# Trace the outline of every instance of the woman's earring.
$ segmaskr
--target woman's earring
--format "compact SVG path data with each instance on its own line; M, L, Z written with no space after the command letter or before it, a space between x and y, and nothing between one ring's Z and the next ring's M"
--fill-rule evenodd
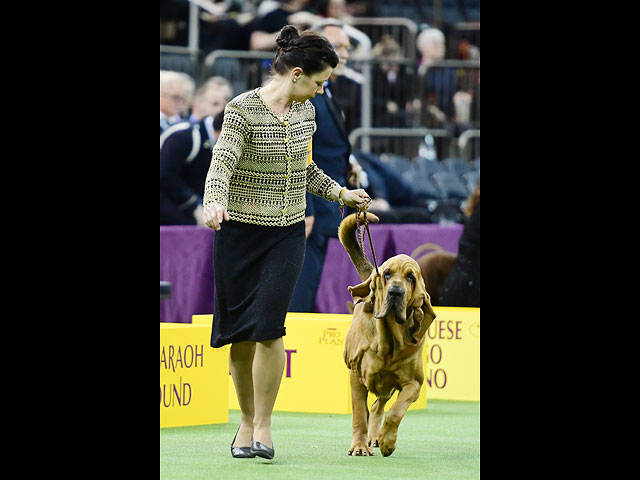
M294 83L297 82L297 78L294 78L293 81Z

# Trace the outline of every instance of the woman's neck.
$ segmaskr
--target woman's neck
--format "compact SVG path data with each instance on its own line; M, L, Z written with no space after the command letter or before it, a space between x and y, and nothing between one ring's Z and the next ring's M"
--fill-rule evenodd
M264 102L275 112L281 115L285 115L288 111L292 103L290 82L287 82L277 77L273 79L265 86L260 89L260 94Z

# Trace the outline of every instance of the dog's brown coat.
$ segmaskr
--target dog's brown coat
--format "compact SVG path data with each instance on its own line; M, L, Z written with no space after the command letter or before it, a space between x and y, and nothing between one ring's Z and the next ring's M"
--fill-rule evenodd
M426 332L435 317L419 266L415 260L407 255L397 255L387 260L378 267L379 276L355 239L356 219L354 214L342 220L339 231L340 239L360 275L362 283L349 288L354 301L353 320L346 338L344 360L350 371L350 379L353 415L352 419L353 433L348 455L373 455L373 447L378 445L383 456L391 455L395 449L399 424L411 404L417 400L424 378L422 355ZM397 400L387 413L381 426L385 405L397 389L399 393ZM368 391L378 397L369 415L367 403ZM379 218L368 212L367 216L369 223L377 223ZM395 297L389 294L389 288L395 291Z

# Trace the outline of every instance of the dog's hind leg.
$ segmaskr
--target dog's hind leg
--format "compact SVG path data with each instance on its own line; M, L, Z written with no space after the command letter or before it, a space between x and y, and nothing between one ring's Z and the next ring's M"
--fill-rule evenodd
M381 424L384 413L384 409L386 404L391 397L378 397L372 406L369 422L369 428L368 447L379 447L378 437Z

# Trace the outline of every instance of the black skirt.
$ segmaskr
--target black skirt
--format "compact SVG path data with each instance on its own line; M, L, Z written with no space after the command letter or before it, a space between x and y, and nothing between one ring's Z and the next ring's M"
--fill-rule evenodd
M264 341L276 339L286 334L284 323L291 299L304 262L305 244L305 232L304 221L285 227L269 227L234 221L222 222L222 229L215 232L213 253L215 290L211 346L215 348L243 341Z

